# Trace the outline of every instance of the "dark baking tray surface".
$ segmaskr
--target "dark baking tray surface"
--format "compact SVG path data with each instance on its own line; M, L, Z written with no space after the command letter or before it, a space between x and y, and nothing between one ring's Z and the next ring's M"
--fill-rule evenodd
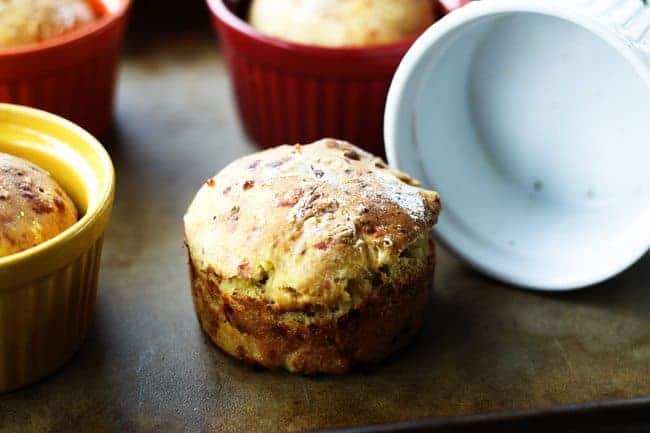
M508 433L512 432L541 433L577 433L581 432L600 433L642 433L650 431L650 398L642 398L616 401L595 402L563 406L549 409L506 412L450 418L428 419L389 424L323 431L319 433L463 433L484 433L491 432Z
M94 327L80 351L57 375L23 390L0 396L0 432L173 432L182 431L281 432L382 424L430 418L434 420L401 425L413 432L438 431L453 421L470 432L472 425L487 425L504 412L544 410L551 407L595 401L621 400L650 396L650 257L646 257L624 274L599 286L578 292L553 295L521 291L480 276L441 249L435 288L435 305L425 329L411 346L381 365L341 377L299 377L280 372L261 371L236 363L216 349L200 331L191 305L181 218L199 185L231 160L254 149L241 135L230 100L226 71L210 34L170 37L155 43L147 42L130 51L122 71L116 128L104 141L114 158L118 178L116 208L107 234ZM634 427L645 400L617 403L637 410L635 417L618 414L617 420ZM515 418L554 419L551 411L506 415ZM494 415L452 421L447 418L489 413ZM389 425L380 430L369 428L354 432L398 431ZM580 406L567 409L579 416ZM603 407L593 406L592 412L601 413Z

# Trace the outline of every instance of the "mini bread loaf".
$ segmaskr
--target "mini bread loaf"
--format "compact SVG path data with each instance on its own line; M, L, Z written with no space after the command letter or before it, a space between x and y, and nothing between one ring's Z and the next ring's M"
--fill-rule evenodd
M90 2L86 0L0 0L0 47L11 47L41 41L58 36L75 29L80 26L90 22L96 18L96 13Z
M383 161L346 142L326 139L309 145L282 146L241 158L207 181L199 191L184 218L190 265L192 291L196 312L204 330L224 351L242 360L271 368L282 368L299 373L344 373L354 365L380 361L407 343L420 327L428 308L434 269L434 244L431 230L441 209L438 193L419 188L417 182L404 174L389 169Z
M307 44L338 47L345 46L365 46L395 42L403 38L417 36L436 20L435 0L253 0L249 18L250 24L261 32L284 40Z
M0 257L7 256L27 249L37 245L59 234L75 223L78 218L77 210L71 199L48 173L25 160L9 155L0 152Z

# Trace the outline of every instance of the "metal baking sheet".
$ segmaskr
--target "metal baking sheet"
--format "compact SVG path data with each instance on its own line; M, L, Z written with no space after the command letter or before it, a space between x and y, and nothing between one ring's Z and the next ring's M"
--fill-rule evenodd
M106 239L94 327L77 356L56 375L23 390L0 396L0 432L153 432L210 431L237 432L289 432L518 411L538 411L562 405L650 396L650 256L623 274L603 284L582 291L553 295L522 291L482 277L441 249L435 285L435 306L425 328L410 347L380 365L342 377L302 377L250 368L226 357L202 334L192 309L182 231L182 215L200 184L235 158L255 150L241 133L231 101L225 67L210 33L168 37L133 45L123 64L115 129L103 140L115 161L118 178L116 206ZM413 431L438 431L430 420Z
M538 433L577 433L581 432L598 433L641 433L650 431L650 398L642 398L616 401L596 402L568 405L546 409L495 413L448 418L437 418L409 421L391 424L347 428L323 431L319 433L480 433L497 432L504 433L515 432Z

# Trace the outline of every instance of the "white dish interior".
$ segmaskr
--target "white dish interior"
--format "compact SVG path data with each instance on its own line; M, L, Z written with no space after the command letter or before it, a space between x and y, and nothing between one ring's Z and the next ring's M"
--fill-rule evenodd
M497 12L471 18L459 11L430 29L413 48L398 71L389 98L386 120L387 151L391 163L425 182L441 193L444 211L437 228L440 239L466 260L492 276L526 287L552 290L571 289L599 282L621 271L639 258L650 245L650 81L639 72L639 68L608 41L578 23L540 11Z

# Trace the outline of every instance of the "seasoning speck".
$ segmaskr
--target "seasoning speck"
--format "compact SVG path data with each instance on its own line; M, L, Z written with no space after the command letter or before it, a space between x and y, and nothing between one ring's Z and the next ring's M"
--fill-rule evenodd
M207 180L206 183L209 187L213 188L216 184L215 180L212 178L211 178Z
M281 166L286 162L290 161L291 158L289 157L284 157L284 158L272 161L266 164L266 166L273 168L277 168Z
M64 201L59 198L60 197L55 197L54 199L54 203L59 212L64 212L66 207Z
M314 168L312 165L311 168L313 172L315 177L318 179L322 178L324 176L324 172L322 170Z
M259 159L257 160L248 165L248 169L253 170L256 168L257 168L261 161Z
M239 219L240 206L234 205L231 209L229 218L233 221L238 221Z
M354 160L360 160L360 156L359 153L354 150L347 150L344 154L345 157Z
M255 184L256 183L252 180L248 180L244 182L243 186L243 190L245 191L251 189Z
M376 228L374 225L370 224L365 224L363 227L363 232L367 234L371 235L376 233Z

